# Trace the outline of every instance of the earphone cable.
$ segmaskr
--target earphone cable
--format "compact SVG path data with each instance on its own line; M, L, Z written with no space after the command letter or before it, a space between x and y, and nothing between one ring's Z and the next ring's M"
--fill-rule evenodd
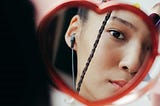
M74 73L75 75L74 70L74 50L73 47L71 53L72 51L72 84L74 91L75 89L75 77Z

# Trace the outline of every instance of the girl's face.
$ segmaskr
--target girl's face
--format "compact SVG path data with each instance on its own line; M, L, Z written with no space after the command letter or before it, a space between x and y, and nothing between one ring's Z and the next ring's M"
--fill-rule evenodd
M133 78L143 64L147 59L146 59L149 55L151 51L151 43L150 32L146 25L144 21L142 20L136 15L128 11L121 10L117 10L112 12L110 17L103 32L98 45L95 53L86 73L83 81L81 86L80 95L87 99L92 101L97 100L103 99L112 95L121 88L128 82ZM77 84L79 80L88 58L91 52L94 43L98 34L98 31L101 26L103 21L106 14L102 15L99 15L89 10L88 18L86 22L82 24L79 18L75 19L71 24L76 26L78 24L78 28L75 28L76 34L76 44L75 49L77 53L78 61Z

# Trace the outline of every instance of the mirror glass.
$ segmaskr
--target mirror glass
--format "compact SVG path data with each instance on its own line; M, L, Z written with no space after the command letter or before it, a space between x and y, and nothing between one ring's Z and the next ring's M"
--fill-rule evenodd
M100 14L86 7L65 7L49 15L49 19L46 18L47 24L43 20L39 33L41 48L45 61L50 68L54 70L66 85L75 92L84 98L90 101L97 101L116 96L119 92L126 91L129 87L132 91L141 81L145 81L149 78L148 74L147 74L152 64L155 57L153 55L155 52L153 48L155 48L155 36L153 32L148 25L147 21L143 21L143 15L136 14L135 9L134 12L130 10L124 9L114 9L110 11L108 10ZM73 49L71 46L73 43ZM136 12L139 13L144 13L140 12ZM57 85L55 83L53 85ZM75 38L71 37L74 36Z

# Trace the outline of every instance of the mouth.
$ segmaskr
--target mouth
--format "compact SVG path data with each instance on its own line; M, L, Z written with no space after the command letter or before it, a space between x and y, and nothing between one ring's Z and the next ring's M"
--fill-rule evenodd
M109 84L110 83L117 88L121 88L125 86L127 83L125 80L109 80Z

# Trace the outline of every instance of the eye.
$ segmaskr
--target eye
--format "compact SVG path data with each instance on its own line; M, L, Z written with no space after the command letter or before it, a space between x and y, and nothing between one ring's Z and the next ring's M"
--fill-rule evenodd
M123 40L124 38L124 36L120 31L112 30L107 31L114 37L117 39Z

